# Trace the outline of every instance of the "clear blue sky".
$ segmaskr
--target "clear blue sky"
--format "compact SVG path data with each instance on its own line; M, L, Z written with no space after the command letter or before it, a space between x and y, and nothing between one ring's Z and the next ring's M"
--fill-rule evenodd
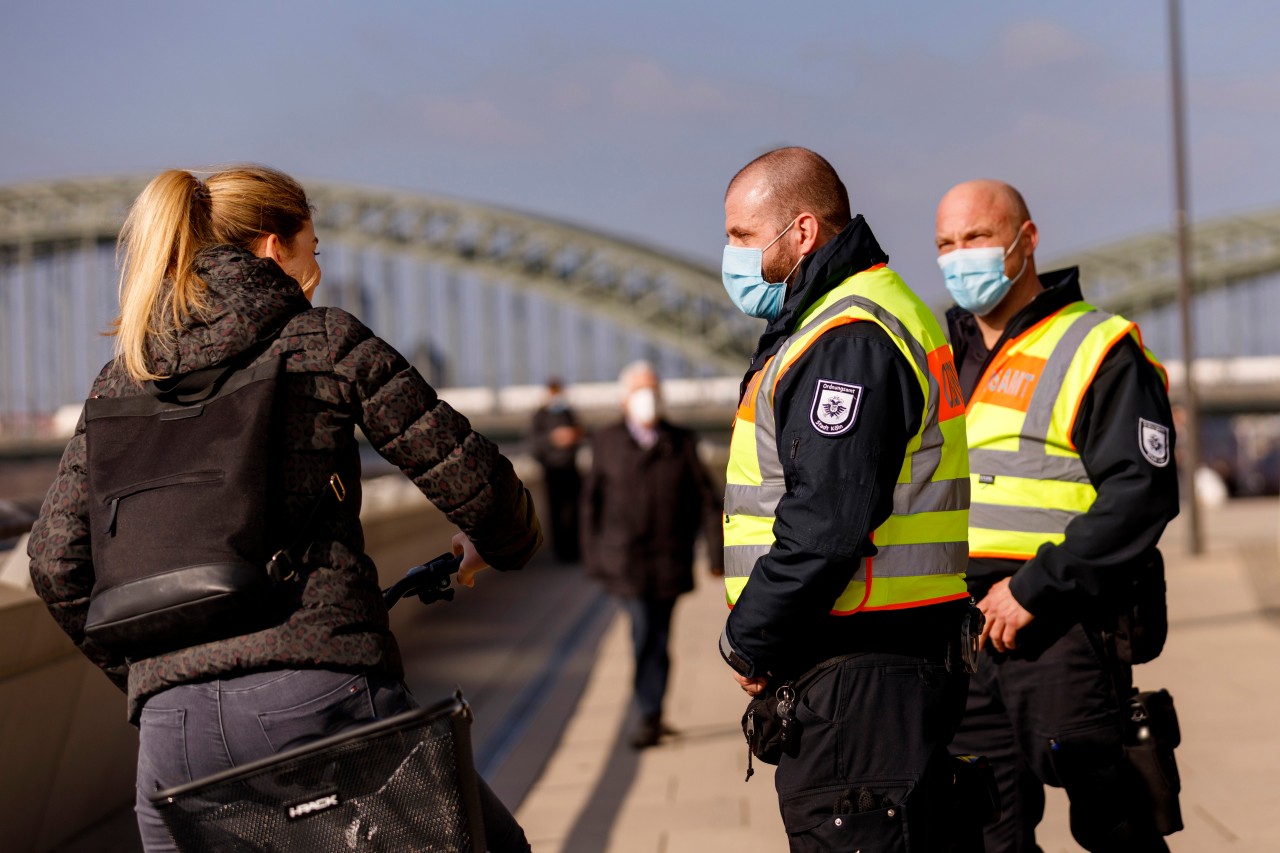
M932 252L933 212L939 196L956 181L982 176L1006 179L1022 189L1041 228L1041 258L1169 226L1172 199L1165 3L1160 0L1121 2L900 2L718 3L663 0L626 4L561 0L542 2L55 2L8 3L0 30L0 183L256 160L308 178L407 188L485 201L574 221L716 263L723 243L721 195L732 172L759 152L783 143L812 146L835 164L899 270L933 302L943 295ZM1184 0L1194 216L1201 218L1280 205L1273 154L1280 149L1280 11L1275 2Z

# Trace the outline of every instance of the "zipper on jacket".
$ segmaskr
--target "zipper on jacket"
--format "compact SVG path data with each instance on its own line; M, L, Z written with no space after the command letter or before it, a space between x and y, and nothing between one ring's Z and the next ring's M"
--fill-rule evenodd
M800 438L798 437L793 439L791 447L790 458L792 461L796 460L800 443Z

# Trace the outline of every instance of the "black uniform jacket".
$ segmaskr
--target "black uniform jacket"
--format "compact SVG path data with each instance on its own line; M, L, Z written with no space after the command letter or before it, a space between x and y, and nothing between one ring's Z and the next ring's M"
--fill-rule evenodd
M1098 496L1090 509L1069 522L1062 544L1043 544L1033 559L1024 562L991 558L974 558L969 563L968 584L976 599L981 599L996 581L1012 575L1011 591L1019 603L1037 617L1072 622L1090 614L1110 612L1118 605L1127 570L1150 558L1166 525L1179 511L1178 484L1175 463L1157 467L1144 456L1139 445L1139 418L1169 427L1170 461L1175 443L1174 426L1164 382L1133 339L1128 337L1114 346L1102 363L1086 393L1071 434ZM1011 321L993 350L987 351L974 315L955 306L946 314L964 397L969 400L993 356L1010 340L1062 307L1083 299L1076 267L1039 275L1045 289Z
M793 675L826 658L858 650L901 650L902 643L928 639L937 633L934 624L950 623L951 604L846 616L830 616L830 607L852 578L861 558L877 553L869 534L891 515L894 485L901 469L907 443L919 429L925 403L914 371L885 331L873 322L855 322L827 330L780 380L775 393L776 434L787 488L776 509L773 548L757 563L728 620L721 646L722 655L738 672L749 677ZM779 317L766 328L742 387L779 349L811 304L850 276L888 260L861 216L805 261ZM821 379L861 386L864 391L851 429L830 437L815 427L811 415Z

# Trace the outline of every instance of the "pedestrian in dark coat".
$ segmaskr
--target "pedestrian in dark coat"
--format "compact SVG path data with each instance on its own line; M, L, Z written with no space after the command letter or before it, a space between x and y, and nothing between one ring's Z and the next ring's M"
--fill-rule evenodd
M579 561L579 509L581 478L577 465L577 453L584 434L574 411L569 405L562 383L558 378L551 378L547 385L547 402L536 411L532 420L530 438L533 454L541 467L548 501L551 545L558 560L565 564Z
M592 434L592 467L584 485L582 508L582 545L587 574L601 581L609 594L618 597L632 621L635 660L634 691L642 720L631 741L635 749L656 745L664 732L663 705L670 669L668 648L671 617L677 597L693 589L694 546L700 530L705 537L712 574L724 574L720 498L697 454L698 436L660 417L659 379L651 366L641 361L626 368L620 379L624 392L624 419Z

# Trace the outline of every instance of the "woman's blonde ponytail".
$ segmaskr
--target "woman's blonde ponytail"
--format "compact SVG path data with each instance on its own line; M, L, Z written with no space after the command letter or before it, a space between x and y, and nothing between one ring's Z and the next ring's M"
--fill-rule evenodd
M116 338L116 353L129 375L139 382L158 378L147 352L171 353L179 331L192 316L200 316L208 307L205 283L194 273L197 254L215 244L227 244L251 251L257 239L271 233L286 241L292 240L311 217L312 210L304 189L288 175L262 166L238 165L213 173L204 182L186 170L169 170L154 178L133 203L120 234L117 253L121 269L119 289L120 313L111 332Z
M152 180L131 206L119 238L118 257L122 272L119 287L120 315L115 324L116 351L129 375L139 382L159 378L146 356L149 341L165 352L171 351L177 329L204 308L204 283L194 274L195 255L213 241L208 190L198 178L184 170L168 170Z

